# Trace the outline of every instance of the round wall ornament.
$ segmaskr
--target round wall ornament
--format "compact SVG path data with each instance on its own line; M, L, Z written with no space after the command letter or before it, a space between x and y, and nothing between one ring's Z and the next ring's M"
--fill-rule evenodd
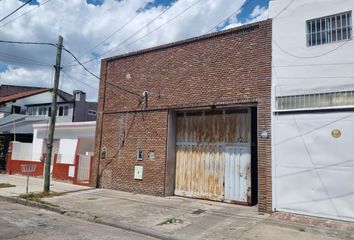
M341 131L339 129L336 129L332 130L331 134L333 138L337 138L341 137Z

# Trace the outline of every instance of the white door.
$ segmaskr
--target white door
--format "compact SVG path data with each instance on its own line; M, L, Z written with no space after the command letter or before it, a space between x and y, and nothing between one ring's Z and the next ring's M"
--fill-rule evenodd
M84 155L80 155L79 158L78 175L78 181L81 182L89 182L90 178L91 164L91 156Z
M245 147L226 147L225 150L225 195L224 197L226 201L231 201L242 202L247 203L250 195L251 183L251 160L250 147L246 146Z
M354 116L353 112L336 112L332 113L311 113L291 115L280 115L275 117L274 122L274 163L273 167L274 171L273 177L274 195L274 207L279 211L286 211L296 213L343 220L354 222L354 153L353 149L354 145Z

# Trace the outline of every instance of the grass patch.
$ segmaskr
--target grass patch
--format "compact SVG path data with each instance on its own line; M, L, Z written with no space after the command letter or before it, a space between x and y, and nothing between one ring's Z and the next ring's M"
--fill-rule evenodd
M7 183L0 183L0 188L7 188L12 187L16 187L16 185L14 185Z
M170 218L172 219L169 219L163 222L158 224L159 226L173 224L179 223L183 223L183 221L179 219L174 218Z
M64 193L50 192L42 192L38 193L33 193L23 194L19 195L19 198L25 199L30 201L34 201L39 203L42 204L54 207L58 207L58 205L53 204L49 202L42 200L42 198L46 198L58 196L64 195Z

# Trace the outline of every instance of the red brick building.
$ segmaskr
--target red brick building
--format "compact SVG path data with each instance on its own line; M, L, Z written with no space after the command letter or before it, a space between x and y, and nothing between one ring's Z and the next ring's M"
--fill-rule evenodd
M98 115L93 180L99 187L162 196L177 195L252 205L258 203L259 211L271 211L272 200L271 175L271 37L271 19L186 40L102 60Z

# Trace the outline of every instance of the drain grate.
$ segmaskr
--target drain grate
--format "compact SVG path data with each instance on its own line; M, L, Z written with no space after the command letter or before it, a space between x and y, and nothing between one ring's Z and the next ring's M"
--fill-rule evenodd
M199 215L207 211L202 209L198 209L194 211L193 210L192 214Z

